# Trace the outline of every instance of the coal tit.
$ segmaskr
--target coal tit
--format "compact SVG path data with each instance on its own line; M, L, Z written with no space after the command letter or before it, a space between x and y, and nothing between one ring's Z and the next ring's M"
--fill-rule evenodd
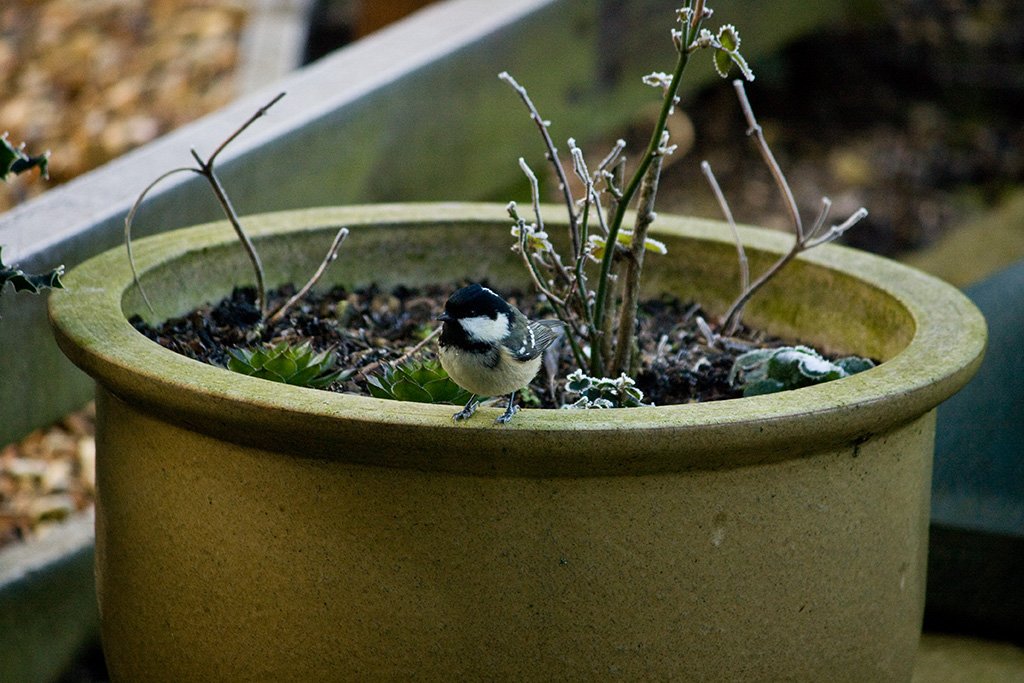
M478 284L472 284L456 291L446 302L444 312L437 318L443 322L439 345L440 363L454 382L473 394L463 409L452 417L456 421L468 419L474 414L479 404L476 396L494 396L509 394L508 409L494 422L506 424L519 409L515 402L516 391L527 385L539 372L542 354L558 336L562 322L555 320L530 321L522 313L491 290Z

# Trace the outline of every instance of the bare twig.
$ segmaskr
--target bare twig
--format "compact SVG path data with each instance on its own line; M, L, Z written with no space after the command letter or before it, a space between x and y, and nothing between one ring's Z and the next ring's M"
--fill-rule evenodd
M266 318L267 310L265 272L260 257L247 233L243 228L239 218L210 161L203 162L194 149L190 151L200 165L199 173L207 178L225 214L247 254L253 267L256 279L257 299L256 304L260 311L262 320Z
M301 300L320 279L324 274L331 263L336 259L341 245L350 232L347 228L341 227L337 233L326 255L315 272L306 283L289 299L268 314L267 324L272 325L282 319L288 310L297 302Z
M711 187L728 222L736 245L740 274L740 291L745 292L749 286L749 263L730 207L715 177L710 165L707 161L701 161L701 168Z
M545 284L545 279L538 269L532 253L527 244L528 231L526 222L518 214L515 203L511 202L507 208L510 215L519 227L519 243L521 256L528 267L537 287L540 292L559 305L565 306L565 298L555 294L551 287ZM543 226L539 203L539 187L537 177L524 159L520 158L520 165L531 185L533 200L533 209L536 217L538 231L543 230ZM555 269L561 262L552 260L551 268Z
M612 149L599 164L596 170L593 178L593 182L615 163L625 148L626 142L622 139L618 139Z
M423 339L418 342L394 361L389 361L392 365L397 367L409 359L420 351L441 333L443 327L439 326ZM375 361L367 365L359 371L357 376L364 379L383 365L384 361Z
M822 197L822 206L816 219L808 233L808 239L813 239L818 235L825 224L831 211L832 205L832 201L827 197Z
M189 151L199 167L185 167L174 169L163 174L147 186L136 200L125 220L125 239L134 279L144 300L152 312L153 308L138 279L131 244L131 228L136 214L142 202L151 190L166 178L177 173L187 171L201 175L207 179L226 216L246 251L255 271L257 294L257 303L262 319L266 319L266 294L264 270L259 256L247 234L243 228L237 214L214 169L216 159L224 149L258 119L266 115L267 111L284 96L283 91L257 110L251 117L224 140L206 160L202 159L194 148Z
M154 180L142 191L133 204L125 219L125 243L133 280L150 312L155 311L139 279L133 252L131 232L135 217L142 203L150 191L167 178L178 173L185 172L200 173L197 169L190 167L180 167L166 172Z
M841 224L832 226L827 232L821 234L832 206L831 200L826 197L822 197L822 207L810 230L805 232L796 202L790 187L769 146L757 121L745 92L743 81L738 79L732 82L748 125L747 136L754 136L760 153L773 177L791 216L796 234L793 246L749 286L741 288L741 293L731 305L722 319L721 328L725 336L734 335L739 326L743 308L753 295L801 252L835 240L867 215L867 211L862 207ZM708 165L705 161L702 165L727 218L735 231L734 222L727 204Z
M700 23L705 17L705 0L695 0L691 20L690 30L691 34L696 35L700 25Z
M708 346L714 348L718 346L718 337L703 317L698 315L695 319L696 325L707 343Z
M781 257L746 289L740 295L733 303L723 317L720 327L725 337L734 335L739 326L742 309L752 296L780 270L804 249L802 242L796 241L790 251Z
M553 167L561 190L564 196L564 200L568 212L571 241L574 254L579 250L578 218L574 206L574 201L565 171L559 158L557 150L548 130L549 122L542 118L525 88L518 83L509 73L504 71L499 74L499 79L505 81L517 92L529 111L531 118L537 126L542 136L546 149L546 155Z
M867 209L861 207L845 221L841 224L832 226L824 235L819 236L815 239L813 233L809 238L804 245L806 249L813 248L822 244L834 241L857 223L868 215Z
M218 146L205 163L211 167L220 153L235 139L256 121L266 115L269 109L282 99L286 95L285 91L278 94L266 104L261 107L244 123L231 135Z
M774 180L783 198L793 224L798 240L803 240L804 234L801 217L791 189L764 136L763 131L756 119L746 93L744 83L741 79L735 79L733 83L742 110L748 125L747 135L755 138L758 149Z

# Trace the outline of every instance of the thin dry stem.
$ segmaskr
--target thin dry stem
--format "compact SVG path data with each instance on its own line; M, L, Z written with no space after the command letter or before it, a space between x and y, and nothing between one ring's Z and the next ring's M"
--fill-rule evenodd
M574 253L579 250L578 218L574 206L574 202L566 174L558 155L558 152L547 128L548 124L541 116L525 88L521 85L507 72L501 72L498 77L509 84L518 94L526 106L532 119L541 133L546 150L546 155L553 167L561 190L563 194L569 218L570 235Z
M710 164L706 161L701 161L701 168L710 185L723 213L726 218L733 236L736 248L740 274L740 291L745 292L749 286L749 263L730 207L711 168Z
M691 33L696 34L698 27L699 29L700 22L704 19L705 9L705 0L695 0L693 8L693 12L691 18Z
M539 271L536 264L532 258L528 246L527 224L525 220L519 216L515 203L511 201L507 208L509 215L516 223L519 230L518 250L538 291L555 304L564 307L565 301L553 292L544 282L543 276Z
M331 263L336 260L340 247L349 234L348 228L342 227L337 233L326 255L315 272L299 291L269 314L267 324L272 325L280 321L292 306L306 296L311 289L322 277Z
M739 326L742 309L752 296L780 270L803 250L803 243L795 242L792 248L775 262L772 266L754 281L733 303L723 317L721 328L725 337L734 335Z
M833 204L827 197L822 197L822 207L810 230L805 232L792 191L767 142L753 112L742 80L737 79L733 82L741 108L748 124L747 136L754 136L760 153L775 181L793 221L796 235L792 248L778 259L772 266L747 287L741 288L741 294L731 305L722 319L721 328L725 336L732 336L739 327L743 308L754 294L801 252L835 240L867 215L867 211L862 207L840 225L834 225L824 234L820 234ZM727 203L705 161L702 166L731 225L733 221Z
M394 361L389 362L395 366L400 365L420 351L429 343L442 333L442 327L438 326L426 337L422 340L418 342ZM357 373L357 377L366 378L372 373L379 369L383 365L383 361L376 361L367 365Z
M212 166L209 162L203 163L192 149L193 155L200 161L201 167L200 173L207 178L225 214L246 252L252 264L256 278L257 304L261 314L261 319L266 319L267 311L265 272L260 257L247 233L242 226L239 217Z
M258 119L266 115L267 111L285 96L286 92L281 92L266 104L261 107L244 123L231 135L219 145L207 160L206 165L211 166L213 165L218 155L235 139Z
M138 289L144 302L151 313L156 313L139 279L133 251L131 231L137 212L148 193L167 178L178 173L184 172L201 173L197 169L190 167L180 167L166 172L150 183L138 196L125 218L125 243L130 267L132 272L134 284Z
M138 279L131 243L131 228L136 214L143 200L153 188L169 176L180 172L189 171L201 175L207 179L218 201L247 253L255 271L257 294L257 304L261 313L261 318L266 319L266 295L264 270L257 251L242 226L237 214L214 169L216 159L223 150L257 120L265 115L269 109L286 94L282 92L258 110L221 143L205 162L194 149L189 150L199 168L185 167L171 170L163 174L147 186L139 196L126 217L125 232L126 245L135 283L139 288L145 302L152 312L153 308Z
M790 187L764 136L763 131L755 116L746 93L744 84L742 80L736 79L733 83L742 110L748 125L747 135L755 138L758 149L774 180L783 198L793 224L798 240L802 241L804 237L803 225L796 202Z

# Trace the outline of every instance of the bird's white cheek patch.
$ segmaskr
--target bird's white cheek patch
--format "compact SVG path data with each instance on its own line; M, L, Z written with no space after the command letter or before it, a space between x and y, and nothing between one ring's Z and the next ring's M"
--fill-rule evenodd
M461 325L471 339L486 343L493 343L501 341L508 332L509 324L507 315L499 313L495 319L485 316L477 316L460 320Z

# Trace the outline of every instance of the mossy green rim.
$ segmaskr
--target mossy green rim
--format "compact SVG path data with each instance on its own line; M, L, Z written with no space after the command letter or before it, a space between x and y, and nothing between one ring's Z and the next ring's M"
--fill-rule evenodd
M740 466L800 455L879 434L926 413L961 388L980 365L986 338L985 320L969 300L955 288L921 272L857 250L830 245L801 256L806 261L845 273L894 298L912 317L916 326L911 343L894 357L870 371L825 385L772 395L708 403L649 408L591 411L523 410L509 426L494 426L486 409L470 422L452 424L452 407L405 403L291 387L246 377L191 360L158 346L135 331L122 313L122 297L134 285L123 247L112 249L73 269L66 278L67 289L50 295L50 315L59 344L69 358L115 396L167 420L233 441L310 457L359 461L365 464L473 472L584 475ZM505 207L491 204L437 203L354 206L303 210L248 217L245 222L254 238L326 225L387 226L446 223L506 224ZM234 240L228 229L211 225L183 229L138 241L134 247L141 274L169 260ZM718 222L659 215L657 233L730 243L729 230ZM791 245L791 235L747 227L741 232L747 247L781 254ZM373 443L397 439L406 446L400 455L373 458ZM559 213L551 209L549 223L557 226Z

